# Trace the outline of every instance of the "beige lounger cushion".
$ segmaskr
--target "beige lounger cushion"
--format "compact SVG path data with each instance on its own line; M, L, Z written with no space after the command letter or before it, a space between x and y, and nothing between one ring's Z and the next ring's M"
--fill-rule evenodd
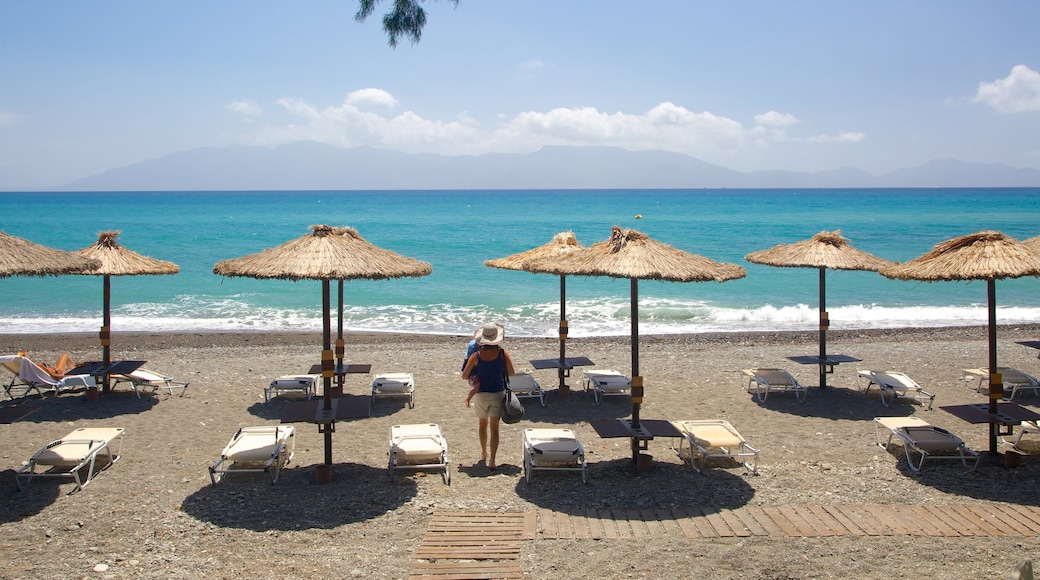
M525 429L525 436L529 444L535 451L538 462L575 462L579 459L581 447L572 430L568 429Z
M694 429L686 428L687 432L691 434L698 445L706 448L737 447L741 445L744 441L738 436L733 433L723 425L719 424L712 425L698 425Z
M517 373L509 378L509 388L516 393L523 393L535 391L538 389L538 385L534 378L528 373Z
M440 428L435 425L396 425L391 427L391 435L392 443L399 458L408 461L439 460L443 450Z
M119 428L78 428L61 439L60 443L49 449L42 451L35 456L36 464L43 466L74 467L84 460L102 444L108 444L121 435L123 430Z
M373 387L382 392L406 392L413 387L414 383L413 375L410 373L387 373L375 377L373 381Z
M929 426L908 426L903 428L903 432L909 437L918 448L927 452L954 451L961 449L961 442L955 437L950 434L935 427Z
M224 455L227 459L236 463L263 463L269 460L279 444L284 442L292 433L294 428L290 426L282 427L253 427L243 428L240 433L228 446Z

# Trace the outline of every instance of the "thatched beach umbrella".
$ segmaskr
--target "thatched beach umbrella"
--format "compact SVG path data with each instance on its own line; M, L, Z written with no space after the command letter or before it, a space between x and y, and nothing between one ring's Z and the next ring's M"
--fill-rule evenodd
M1040 248L1040 236L1036 236L1025 240L1022 243L1034 246L1035 247Z
M111 276L162 275L171 275L179 272L179 267L174 263L141 255L118 244L116 239L120 231L100 232L97 242L75 252L81 256L98 262L99 266L81 273L89 275L99 275L103 277L103 322L99 335L103 350L103 362L106 366L111 363L110 310ZM103 386L106 392L109 388L108 375L106 373Z
M524 270L534 273L551 273L544 269L528 267L533 263L536 267L539 260L546 260L550 262L558 258L568 256L583 249L572 231L559 232L547 244L506 257L485 261L485 266L513 270ZM559 272L560 282L560 301L559 348L560 366L558 370L560 390L565 389L566 364L565 360L566 350L566 341L568 337L568 322L566 318L566 274Z
M717 262L702 256L691 254L655 240L640 232L613 226L610 238L564 257L542 259L529 264L525 269L560 275L602 276L630 279L631 320L632 400L632 428L639 428L639 412L643 394L643 380L639 373L638 340L638 279L679 282L724 281L745 277L747 271L739 265ZM633 449L633 460L638 452Z
M330 298L330 280L383 279L426 276L432 272L431 265L373 245L360 236L353 228L335 228L325 225L314 225L310 234L258 253L219 262L213 268L214 273L222 276L290 280L320 280L322 284L323 351L321 356L324 385L322 407L326 412L332 408L331 386L334 369L331 345ZM332 464L331 429L322 429L325 444L324 465L330 470Z
M744 258L750 262L779 267L804 267L819 268L819 373L821 389L826 387L826 334L829 327L829 316L826 310L826 269L849 270L878 271L895 263L851 247L848 239L840 235L840 229L832 232L823 231L806 240L791 244L781 245L748 254Z
M1040 249L1017 241L997 231L983 231L948 240L938 244L929 252L915 259L881 270L881 274L892 279L926 281L958 281L985 280L987 284L988 304L988 367L990 375L989 413L996 413L998 400L1002 399L1003 391L1002 381L998 372L996 330L996 303L995 280L1028 276L1040 276ZM989 435L990 453L997 454L997 424L991 422Z
M0 231L0 277L23 276L36 276L76 274L98 266L98 262L75 254L41 245Z

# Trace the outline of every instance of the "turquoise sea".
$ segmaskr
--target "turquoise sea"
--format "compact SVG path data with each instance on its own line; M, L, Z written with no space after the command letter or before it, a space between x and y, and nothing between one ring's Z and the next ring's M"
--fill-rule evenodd
M433 274L424 278L344 283L347 330L464 334L486 320L502 321L514 336L556 336L559 313L558 277L486 268L483 261L541 246L557 232L572 230L584 246L607 239L613 225L636 229L682 250L747 267L747 278L723 283L640 282L640 334L817 328L818 271L755 265L742 259L749 252L806 239L819 231L840 229L856 248L899 262L919 256L943 240L992 228L1019 239L1040 235L1040 189L753 190L371 191L0 193L0 231L71 251L91 245L101 231L120 230L119 243L136 252L179 264L178 275L115 278L112 282L113 331L243 331L320 329L320 282L222 278L211 273L215 262L254 253L304 235L312 224L354 227L371 243L433 264ZM985 324L986 284L894 282L870 272L827 271L827 302L832 329ZM97 276L1 279L0 333L92 332L101 325L102 282ZM569 277L567 311L572 337L629 334L629 284L625 279ZM1040 322L1040 278L1025 278L998 282L999 323Z

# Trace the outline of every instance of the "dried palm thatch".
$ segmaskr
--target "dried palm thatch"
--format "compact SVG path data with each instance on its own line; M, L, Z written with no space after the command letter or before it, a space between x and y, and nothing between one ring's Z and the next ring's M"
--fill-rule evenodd
M567 256L584 249L578 242L572 230L558 233L545 245L505 257L486 261L484 266L512 270L525 270L537 273L544 273L539 270L531 270L525 267L528 263L536 263L540 260Z
M99 265L96 261L84 258L76 254L44 246L0 231L0 277L21 276L35 276L77 274Z
M426 276L432 272L431 265L376 246L365 240L355 229L347 227L334 228L326 225L313 225L311 233L273 248L239 258L221 261L214 266L213 271L216 275L265 279L299 280L303 279L320 280L385 279Z
M915 259L883 269L880 273L890 279L925 281L996 280L1029 276L1040 276L1040 250L1035 246L1018 241L997 231L983 231L940 242L929 252Z
M1022 241L1023 244L1031 245L1035 247L1040 248L1040 236L1036 236Z
M781 245L748 254L744 258L750 262L779 267L811 267L841 270L853 270L876 271L895 264L889 261L852 247L847 238L841 236L840 229L832 232L821 231L809 239L791 244Z
M74 252L79 255L98 262L98 266L83 273L91 275L118 276L153 275L171 275L179 272L179 267L173 263L141 255L120 245L116 240L120 232L116 231L99 232L98 240L94 244Z
M679 282L712 281L720 282L744 277L747 271L739 265L717 262L705 257L685 252L670 245L655 241L644 233L614 226L609 239L568 255L530 261L525 264L524 270L563 275L602 276L622 278Z
M1019 242L997 231L982 231L939 243L929 252L915 259L882 270L881 274L892 279L923 281L952 281L985 280L987 285L988 305L988 367L991 371L990 381L989 414L994 415L997 411L997 403L1002 397L1003 386L998 370L997 349L996 298L995 281L1007 278L1017 278L1027 276L1040 276L1040 250L1029 244ZM997 455L997 438L1000 426L994 422L989 422L989 450L992 455Z

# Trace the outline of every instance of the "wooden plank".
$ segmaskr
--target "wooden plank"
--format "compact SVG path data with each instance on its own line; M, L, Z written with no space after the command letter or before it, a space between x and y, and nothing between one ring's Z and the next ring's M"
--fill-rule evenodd
M775 509L789 522L793 525L798 532L799 536L806 537L817 537L819 534L794 508L786 506L779 506Z
M556 512L556 518L559 529L559 539L570 539L574 537L574 534L569 515L562 512Z
M996 505L995 508L1000 510L1006 517L1014 520L1018 525L1017 529L1023 536L1033 536L1040 535L1040 522L1035 521L1029 517L1025 511L1017 509L1019 506L1001 505Z
M433 547L428 548L420 546L415 553L416 558L429 559L445 559L449 558L458 559L492 560L499 559L519 559L520 549L518 545L513 549L490 550L483 546L477 547L443 547L439 548Z
M458 580L473 579L477 580L504 579L518 579L522 578L519 562L515 561L481 562L421 562L414 565L408 578L416 580L422 579L441 580Z
M918 505L907 506L911 511L923 524L927 525L926 531L928 535L946 537L960 537L961 535L957 529L949 525L947 522L933 514L929 507Z
M770 537L783 537L784 533L783 532L764 511L762 507L750 508L746 511L747 515L755 519Z
M749 537L751 533L744 524L733 512L733 510L721 509L718 514L733 532L736 537Z
M523 539L528 540L533 540L536 538L537 530L537 513L533 510L528 510L524 512L524 522Z
M835 535L829 526L812 512L808 506L793 506L790 508L810 526L811 526L817 536L822 537L830 537Z
M756 536L768 536L769 532L745 509L732 510L731 514L741 522L751 535Z
M574 532L574 538L579 539L588 539L590 536L589 525L584 513L584 512L577 514L572 514L569 516Z
M721 516L714 508L708 508L704 506L700 506L699 509L701 510L708 522L714 529L718 537L734 537L736 534Z
M633 509L629 509L625 511L627 522L631 528L633 539L645 539L650 537L649 531L642 519L642 514L639 510Z
M558 525L555 519L555 512L547 509L539 509L538 512L541 529L541 534L544 539L557 539L559 536Z
M951 506L951 508L964 518L980 528L987 534L993 536L1001 536L1003 535L999 529L988 522L982 517L971 510L969 506L961 504Z
M888 508L888 506L868 505L859 506L867 516L871 518L887 530L883 535L910 535L910 531L896 516L893 510Z
M633 537L633 533L629 524L624 510L618 509L613 509L611 512L612 518L617 528L619 539L628 539Z
M682 533L678 526L678 524L671 511L667 509L655 509L657 520L661 526L663 533L667 536L674 536Z
M891 506L896 517L911 534L917 536L934 536L931 526L925 521L921 519L911 507L913 506L900 504Z
M585 512L585 519L588 525L589 531L589 537L596 540L603 539L604 537L603 521L597 516L595 509L587 509Z
M823 510L844 526L849 533L846 535L861 536L867 535L866 531L855 523L855 521L846 514L840 505L822 505Z
M1040 507L1035 506L1015 505L1010 505L1007 507L1014 509L1019 515L1023 516L1040 525Z
M619 538L617 525L610 510L602 509L596 510L598 519L601 523L605 539L615 539Z
M762 506L762 511L768 519L770 519L783 536L788 537L799 537L801 534L797 528L776 508L767 506Z
M650 537L665 537L665 528L658 520L656 512L652 509L645 508L641 510L642 520L646 526Z
M936 512L943 518L948 521L965 535L978 537L989 535L985 531L971 521L965 518L950 505L936 506Z
M884 535L887 529L875 522L871 516L857 506L847 505L843 505L839 508L844 515L858 527L863 530L864 534L870 536L879 536Z
M965 505L964 507L972 512L982 521L986 523L996 530L995 535L1005 536L1009 535L1018 536L1017 526L1012 522L1005 521L1000 513L990 508L990 506L981 504Z
M680 508L673 508L672 511L676 522L684 537L688 539L693 539L702 537L688 514Z
M810 512L828 529L830 534L836 536L844 536L849 534L848 529L840 522L836 519L820 505L809 505L804 507Z

